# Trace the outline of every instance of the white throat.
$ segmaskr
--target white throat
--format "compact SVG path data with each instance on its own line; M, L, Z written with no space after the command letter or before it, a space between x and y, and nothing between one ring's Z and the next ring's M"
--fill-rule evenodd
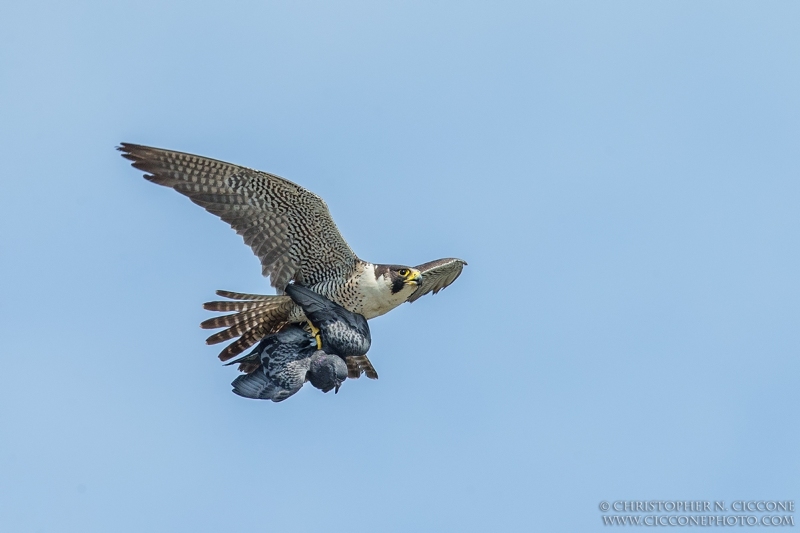
M366 318L370 319L384 314L405 302L417 287L406 283L399 292L391 294L392 282L387 272L376 279L375 274L375 265L368 263L356 282L360 293L363 297L360 307L362 308L353 310L361 314Z

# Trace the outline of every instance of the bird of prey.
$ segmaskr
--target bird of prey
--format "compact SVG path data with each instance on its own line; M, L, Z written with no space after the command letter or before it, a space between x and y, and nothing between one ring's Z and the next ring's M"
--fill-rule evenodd
M407 301L411 302L428 293L435 293L451 284L460 274L466 262L456 258L439 259L415 267L373 263L360 259L351 249L338 230L324 201L315 194L279 176L195 155L122 142L118 148L134 167L145 172L145 178L154 183L174 189L232 226L260 259L263 275L269 278L278 295L244 294L217 290L218 295L230 300L205 303L207 310L232 313L204 321L201 325L204 329L226 328L207 338L208 345L236 339L218 355L222 361L229 361L266 336L280 331L291 324L305 323L306 318L300 306L283 293L290 282L308 287L352 312L370 319L384 314Z
M244 362L255 366L251 372L237 377L232 384L234 392L241 396L257 399L269 399L275 402L282 401L297 392L307 380L315 387L327 392L333 389L337 392L341 384L348 376L348 366L345 361L350 358L365 356L372 342L366 319L361 315L352 313L321 295L297 284L289 284L286 288L287 295L304 310L310 326L310 332L293 324L274 334L266 336L251 353L228 364Z

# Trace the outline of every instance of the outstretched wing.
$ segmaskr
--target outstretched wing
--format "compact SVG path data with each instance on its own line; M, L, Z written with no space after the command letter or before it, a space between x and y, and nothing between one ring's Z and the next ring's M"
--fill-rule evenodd
M406 300L412 302L416 300L420 297L431 292L435 294L455 281L462 272L463 266L467 265L466 261L455 258L445 258L425 263L416 267L422 274L422 283L410 297Z
M339 232L324 201L313 193L283 178L267 173L195 155L126 143L122 143L119 149L134 167L147 173L144 178L160 185L171 187L231 225L261 260L263 276L269 276L272 286L281 291L291 279L306 285L313 285L323 280L346 276L357 258Z

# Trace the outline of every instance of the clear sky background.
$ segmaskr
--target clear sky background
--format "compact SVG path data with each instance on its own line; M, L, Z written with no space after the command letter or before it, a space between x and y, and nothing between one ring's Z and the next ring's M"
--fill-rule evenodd
M796 2L177 2L134 2L5 2L0 11L0 266L3 370L0 374L0 530L20 532L265 531L603 531L598 502L622 499L800 499L800 231L800 8ZM372 321L372 358L381 379L347 381L337 396L308 387L282 404L241 399L229 392L236 370L221 366L198 324L215 289L272 293L255 257L230 228L174 192L148 183L113 149L121 140L191 152L277 173L321 195L352 248L367 261L413 264L455 255L470 263L454 286Z

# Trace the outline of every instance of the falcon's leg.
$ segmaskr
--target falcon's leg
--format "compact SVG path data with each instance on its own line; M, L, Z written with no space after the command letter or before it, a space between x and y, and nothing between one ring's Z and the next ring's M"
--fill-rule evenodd
M309 319L308 323L311 333L314 337L316 341L318 351L322 349L322 343L321 339L320 330L314 326L314 325Z

